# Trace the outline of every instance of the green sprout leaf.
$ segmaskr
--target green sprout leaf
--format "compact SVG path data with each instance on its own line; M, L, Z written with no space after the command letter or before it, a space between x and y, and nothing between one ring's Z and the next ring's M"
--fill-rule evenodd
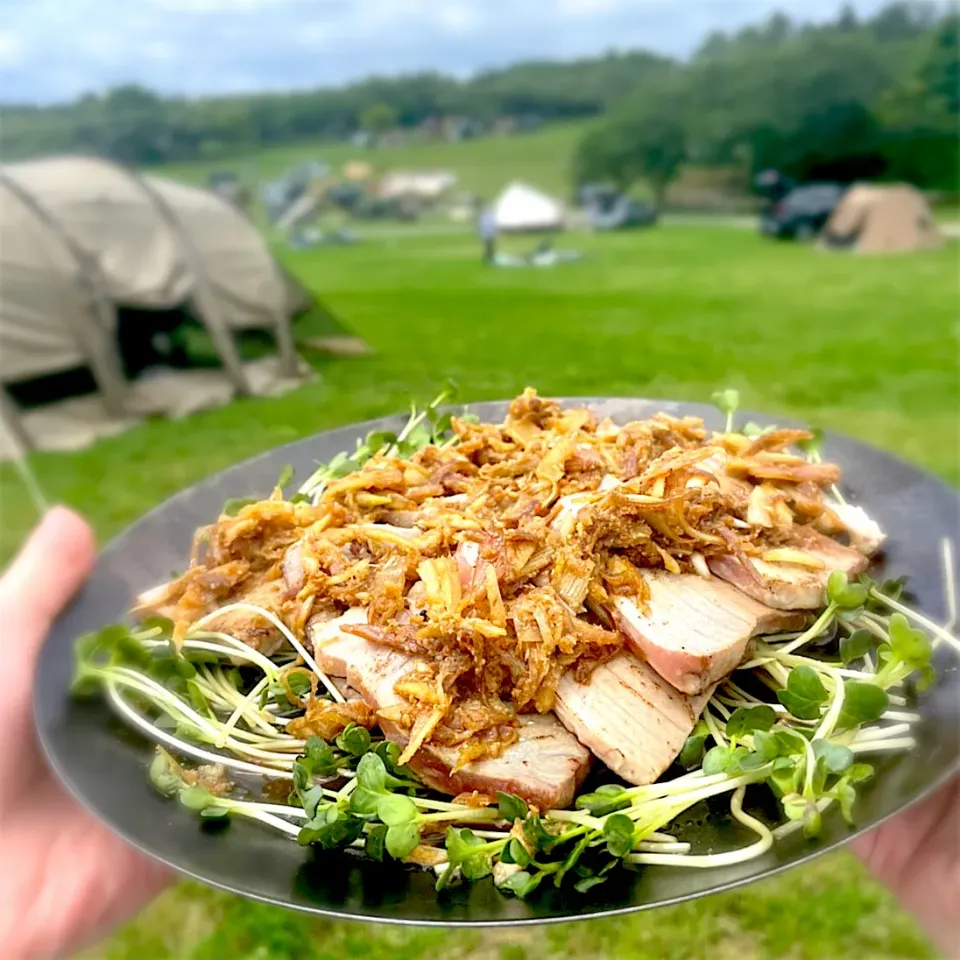
M839 651L841 660L845 666L866 656L873 648L875 641L873 634L868 629L859 629L848 636L841 637Z
M240 498L229 498L224 504L221 513L228 517L234 517L245 507L257 503L258 499L251 497L244 497Z
M867 587L861 583L850 583L845 573L836 569L828 576L827 593L828 602L841 611L852 611L863 607L868 595Z
M179 801L185 807L198 813L209 807L217 801L214 796L207 788L197 785L184 787L179 794Z
M339 764L338 760L331 746L319 737L310 735L306 742L304 755L301 762L310 774L322 777L330 777L336 775Z
M498 889L509 892L521 899L528 897L533 893L546 875L542 873L531 874L527 871L521 870L508 877L499 885Z
M406 822L388 827L385 838L385 847L390 856L396 859L401 859L410 855L420 843L420 829L418 824L413 822Z
M599 786L595 792L581 795L576 801L576 808L588 810L593 816L601 817L630 806L631 801L624 787L610 784Z
M524 845L514 836L505 847L501 858L506 862L515 864L523 868L528 866L532 862L532 858Z
M391 827L414 823L417 819L419 814L415 803L408 796L388 794L379 800L377 807L377 815L381 821Z
M451 827L447 832L445 846L448 857L448 866L438 881L438 889L442 889L452 878L455 868L459 867L464 877L469 880L481 879L492 871L492 860L489 847L468 828L455 829Z
M804 665L791 670L786 688L777 691L778 700L796 718L802 720L814 720L819 718L821 706L828 700L828 694L817 672L811 667Z
M170 755L160 747L150 765L148 773L150 781L160 794L169 798L175 797L183 785L183 781L175 763Z
M822 449L824 440L824 433L822 429L818 427L808 427L808 431L812 434L811 438L796 441L796 446L809 457L820 453Z
M297 841L300 845L319 844L323 849L332 850L350 845L362 835L365 821L352 815L349 811L342 809L334 802L318 808L314 817L303 826L298 834Z
M854 759L854 755L848 747L823 739L813 741L813 751L818 761L822 761L826 772L832 774L841 774L852 766Z
M386 847L385 845L388 828L385 824L378 824L370 829L366 836L364 850L367 856L376 861L382 861Z
M704 774L708 776L721 773L731 773L737 771L741 762L748 754L747 748L740 746L716 746L707 752L704 758L702 768Z
M678 763L686 769L692 769L701 763L704 753L704 749L709 733L706 723L700 718L692 732L685 742L677 759Z
M728 388L723 390L714 392L711 398L714 404L726 417L726 432L731 432L733 425L733 417L740 404L740 396L738 390Z
M745 708L741 707L735 710L726 724L726 733L728 737L738 739L756 731L768 731L773 725L776 719L776 714L770 705L763 704L757 706Z
M530 813L523 823L523 829L524 835L532 847L538 851L548 851L556 844L558 837L546 830L539 816Z
M525 820L528 815L528 808L526 803L520 798L512 794L498 791L497 793L499 814L501 818L511 823L517 819Z
M746 436L755 438L771 432L775 429L775 425L769 425L763 426L753 421L748 421L743 427L741 432Z
M616 813L607 817L604 824L603 835L606 840L609 853L615 857L621 858L627 855L633 848L635 825L631 819L622 813Z
M294 480L294 469L292 465L286 463L282 468L278 478L276 482L275 487L283 490Z
M889 698L885 690L873 683L850 680L845 680L844 685L844 699L837 725L842 728L851 728L877 720L889 709Z
M371 743L371 738L368 730L361 726L354 723L349 723L335 740L336 746L345 753L353 757L361 757L369 751Z
M903 615L896 613L891 617L889 626L890 646L893 654L899 661L912 670L921 669L929 665L932 654L932 645L926 635L921 631L910 627L909 623Z

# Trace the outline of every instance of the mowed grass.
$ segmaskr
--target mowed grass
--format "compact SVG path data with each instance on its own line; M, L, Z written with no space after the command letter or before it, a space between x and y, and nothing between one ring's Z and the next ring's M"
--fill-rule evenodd
M105 539L182 486L257 452L326 428L402 409L411 395L426 400L451 376L467 400L507 397L531 383L545 394L605 394L705 400L720 386L738 386L748 406L850 433L922 464L955 484L959 481L956 245L932 253L873 259L766 242L748 231L667 226L650 232L563 240L585 251L584 260L552 269L495 270L483 266L470 237L408 239L284 255L288 265L376 350L372 357L318 360L319 379L282 398L246 400L175 423L153 421L81 453L36 455L31 462L48 496L83 509ZM934 956L919 931L848 855L837 855L744 890L646 914L535 931L449 932L381 928L304 918L183 883L109 942L86 956L98 960L331 960L350 957L485 960L664 958L831 960L835 958L909 958ZM8 556L33 520L30 504L11 468L0 469L1 553Z

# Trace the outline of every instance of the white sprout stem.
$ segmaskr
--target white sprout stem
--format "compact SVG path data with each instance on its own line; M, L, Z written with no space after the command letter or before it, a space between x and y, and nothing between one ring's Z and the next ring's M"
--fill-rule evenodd
M849 747L854 754L883 752L901 750L908 750L916 747L916 741L911 737L904 737L877 741L856 741Z
M236 812L251 819L257 820L283 833L295 838L299 836L300 832L300 828L290 824L283 820L279 817L270 815L269 813L262 813L252 805L251 808L236 809Z
M687 854L691 848L691 843L675 841L670 843L662 842L650 842L648 838L639 842L634 849L639 853L647 852L651 853L674 854Z
M774 834L760 821L743 811L742 804L745 790L742 785L735 792L731 800L731 812L736 820L759 835L760 839L746 847L720 854L707 854L703 855L679 854L637 853L628 855L625 859L629 862L639 864L705 868L729 865L746 861L761 855L771 848L774 840Z
M491 821L500 819L498 811L493 808L486 807L482 808L462 806L459 811L445 811L426 814L421 815L419 819L423 822L461 821L465 822L474 821Z
M232 757L206 750L171 735L159 728L143 717L124 700L117 688L115 681L107 679L104 684L112 704L123 717L154 741L165 745L180 753L208 763L221 764L229 769L260 776L274 777L282 779L291 779L292 771L275 769L236 759Z
M219 746L223 746L231 732L237 725L242 716L246 720L248 712L255 715L258 711L252 709L256 701L265 687L269 682L269 678L263 677L241 701L230 716L224 723Z
M864 743L874 741L879 741L898 737L903 734L908 734L911 729L911 723L898 723L885 728L861 728L856 734L854 738L854 743Z
M269 763L292 766L292 758L245 744L231 736L222 739L217 726L211 723L173 694L147 676L123 667L117 667L112 670L112 680L131 687L150 697L156 706L181 714L184 720L197 727L210 738L210 741L220 747L228 747L242 756L258 757Z
M150 698L155 705L167 711L179 714L182 718L204 732L214 740L218 732L216 726L173 693L147 675L125 667L113 667L107 676L134 689Z
M828 667L824 669L828 674L833 676L834 682L834 689L831 703L820 724L814 732L814 740L828 738L833 732L840 717L844 702L845 690L842 679L834 669Z
M269 611L256 605L238 602L224 606L195 622L194 627L200 627L225 613L240 610L261 616L278 629L318 677L334 700L342 704L346 700L327 675L320 668L312 656L288 628L276 617Z
M813 750L812 743L804 739L805 768L804 787L804 795L807 796L813 792L813 781L816 765L816 756Z
M710 733L717 745L721 747L725 746L727 742L724 735L708 707L703 713L703 718Z
M216 653L231 658L243 659L260 667L265 674L275 679L278 674L277 665L244 641L222 632L198 630L195 623L184 641L184 648ZM205 638L216 639L228 644L227 648L210 642Z
M297 819L303 820L310 819L305 811L302 807L280 804L267 803L258 801L236 801L230 800L231 806L235 804L242 807L256 810L256 811L279 816L287 816Z
M712 784L672 796L669 804L662 803L661 799L652 799L633 804L630 808L619 811L634 819L651 812L651 808L660 806L679 807L674 816L692 804L765 779L770 770L770 764L734 778L722 773L715 776L721 780Z
M597 829L602 829L605 820L593 816L586 811L568 810L550 810L545 815L546 819L564 823L572 823Z
M777 649L778 654L788 654L821 635L832 620L836 611L833 604L828 604L827 608L822 612L814 623L810 627L794 640Z
M941 555L943 562L942 566L944 583L944 590L948 615L948 620L945 626L945 631L952 632L957 625L957 602L955 584L955 566L954 545L952 540L944 537L941 542Z

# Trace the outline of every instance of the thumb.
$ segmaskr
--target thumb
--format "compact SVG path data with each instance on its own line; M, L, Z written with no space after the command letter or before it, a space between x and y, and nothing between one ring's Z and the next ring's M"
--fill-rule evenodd
M87 577L93 565L95 554L93 532L82 518L65 508L57 507L49 511L28 538L20 552L0 580L0 649L3 659L5 694L0 701L0 727L4 732L4 740L0 747L0 791L11 791L21 777L28 777L37 768L38 758L34 745L30 704L37 656L52 623Z
M32 533L0 581L0 628L4 633L5 659L12 653L8 645L16 644L16 657L32 661L53 621L63 609L89 575L95 559L95 541L91 528L79 515L63 507L53 507Z

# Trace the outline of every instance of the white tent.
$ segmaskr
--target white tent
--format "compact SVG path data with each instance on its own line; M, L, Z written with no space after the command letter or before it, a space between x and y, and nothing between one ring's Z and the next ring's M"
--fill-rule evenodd
M496 199L493 205L493 217L498 230L505 232L540 231L554 231L563 229L565 222L565 210L562 202L523 182L517 181L507 186Z
M283 375L295 378L299 366L292 339L291 318L313 300L276 262L262 237L242 212L212 192L156 177L144 176L106 160L82 157L62 157L0 166L0 395L5 384L85 366L94 374L103 406L112 417L129 416L131 409L117 345L118 308L172 309L187 303L210 334L235 392L254 393L240 360L233 331L254 328L268 329L275 335ZM0 398L9 422L12 410L5 396Z

